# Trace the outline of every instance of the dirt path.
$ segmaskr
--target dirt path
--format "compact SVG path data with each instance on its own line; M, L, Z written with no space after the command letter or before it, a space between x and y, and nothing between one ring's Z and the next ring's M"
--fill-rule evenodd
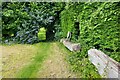
M58 46L57 47L57 43L52 43L52 46L51 46L49 55L47 59L48 60L45 60L43 64L42 69L39 70L38 75L40 78L75 78L76 77L75 74L74 74L71 72L70 72L68 64L65 60L65 54L61 52Z

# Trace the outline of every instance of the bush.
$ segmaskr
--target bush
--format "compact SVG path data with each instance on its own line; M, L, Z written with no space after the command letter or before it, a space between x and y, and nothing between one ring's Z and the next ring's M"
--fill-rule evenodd
M46 40L46 32L45 28L40 28L38 34L39 41L40 40Z
M72 35L72 40L75 41L80 42L82 46L83 50L81 53L85 55L85 57L88 50L88 49L93 48L99 49L101 50L111 57L119 62L120 62L120 58L119 58L118 54L120 54L119 48L120 42L119 38L120 32L119 33L120 28L118 24L118 16L120 13L118 9L119 9L119 5L118 7L119 2L113 2L115 3L109 2L96 2L92 3L75 3L67 4L66 7L67 7L66 10L62 11L61 14L61 23L63 35L65 37L67 33L67 31L72 31L70 32L75 33L75 25L74 27L75 22L79 22L80 29L79 38L77 39L73 38L76 36L73 34ZM114 54L114 58L113 56ZM116 58L115 56L116 54Z
M66 37L68 31L71 31L72 33L72 42L77 42L81 44L81 52L72 54L71 53L68 60L72 66L74 72L82 73L84 74L79 74L84 78L100 78L100 77L99 73L98 75L96 69L91 63L88 59L87 51L91 48L95 48L102 51L115 60L119 62L120 62L120 57L119 59L120 51L120 38L119 40L120 32L120 27L118 23L118 15L120 15L119 8L119 2L113 2L115 3L109 2L100 2L88 3L82 2L84 3L79 3L75 2L77 3L66 3L65 10L64 9L61 13L61 28L63 33L62 34L63 37ZM75 23L78 22L79 22L79 26L80 32L77 40L76 36L76 32Z
M62 7L63 9L64 3L53 3L49 2L51 3L41 2L43 3L35 2L3 2L2 5L2 27L3 43L5 40L12 41L19 43L28 43L32 44L38 42L39 40L38 41L38 37L37 35L40 28L44 26L47 30L47 37L54 36L52 33L52 32L54 28L55 21L59 19L56 18L60 15L58 15L61 11Z

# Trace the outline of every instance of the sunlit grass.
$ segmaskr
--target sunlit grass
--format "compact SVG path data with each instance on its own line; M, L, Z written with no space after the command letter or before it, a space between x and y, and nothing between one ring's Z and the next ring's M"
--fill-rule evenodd
M5 45L1 45L0 47L2 51L2 61L3 65L2 68L3 68L2 72L2 76L5 78L19 78L17 77L25 78L34 77L36 72L37 72L39 66L39 69L41 65L44 60L47 56L47 50L49 50L49 44L51 43L43 43L41 42L36 44L31 45L27 44L21 44Z
M12 45L4 45L0 46L2 50L2 66L3 64L2 69L3 69L2 72L2 76L5 78L15 78L15 76L21 68L22 68L27 65L28 65L28 64L31 60L31 59L35 54L36 49L35 48L33 45L23 44L25 45L21 44L14 44Z
M14 44L10 46L5 45L5 46L0 46L1 47L2 47L2 52L3 56L2 61L3 59L3 77L6 78L34 78L39 77L38 74L41 69L42 69L43 63L51 54L51 50L53 49L53 53L56 48L57 47L52 47L51 42L42 42L35 44L31 45L25 44ZM71 52L65 48L66 47L62 44L58 42L53 42L56 43L59 48L59 49L61 52L62 53L66 55L67 56L65 56L68 62L69 63L70 63L71 70L76 73L78 77L86 78L100 78L100 77L94 66L89 62L88 58L82 58L82 59L79 57L80 53L72 52ZM55 58L57 58L56 56Z
M24 78L32 78L36 77L36 74L41 67L42 65L42 63L45 59L47 57L50 45L50 43L40 43L33 46L35 47L37 51L35 52L37 52L35 56L33 57L33 61L28 65L23 68L19 73L18 75L17 73L17 77Z
M58 43L58 45L60 48L60 50L66 54L68 55L66 56L67 58L68 63L70 63L71 70L74 72L75 72L75 75L76 73L78 77L85 78L101 78L101 77L98 72L97 69L98 68L94 68L96 67L89 61L89 59L81 55L81 52L71 52L62 44Z

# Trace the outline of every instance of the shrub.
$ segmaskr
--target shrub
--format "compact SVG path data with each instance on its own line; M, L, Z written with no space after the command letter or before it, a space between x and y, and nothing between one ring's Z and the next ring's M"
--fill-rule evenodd
M120 62L120 57L119 59L118 54L120 54L119 48L120 42L119 38L120 32L119 33L120 28L118 24L118 16L120 13L118 9L119 9L119 5L118 7L119 2L113 2L115 3L109 2L96 2L92 3L70 3L66 5L67 7L67 9L61 12L61 25L64 38L65 37L67 33L67 31L72 31L70 32L75 33L75 25L74 27L75 22L79 22L80 29L79 38L77 39L73 38L76 36L73 34L72 35L73 41L76 41L81 43L83 50L81 53L85 55L86 55L88 49L93 48L99 49L101 50L111 57L119 62ZM114 54L114 58L113 56ZM116 54L116 58L115 56Z
M46 34L47 38L52 36L54 36L52 32L55 27L54 28L55 21L59 20L57 18L59 17L59 13L60 13L64 5L64 3L55 3L47 2L49 3L43 2L42 3L36 2L3 2L2 5L2 33L3 43L6 40L10 41L14 41L18 43L31 43L29 44L35 43L39 41L38 38L37 33L38 35L38 30L43 26L47 29L47 33Z
M119 8L119 2L98 2L88 3L82 2L84 3L79 3L75 2L77 3L66 3L65 10L64 9L61 13L61 28L63 33L62 34L63 37L66 37L68 31L71 31L72 33L72 42L77 42L81 44L81 52L77 53L70 54L68 61L69 61L72 66L73 71L80 73L84 73L79 75L84 78L100 78L100 77L99 73L98 75L96 69L91 63L88 59L87 51L91 48L95 48L101 50L116 61L120 62L120 57L119 59L120 51L120 38L119 40L120 32L120 27L118 23L118 16L120 15ZM76 32L75 23L78 22L79 22L79 26L80 32L77 40L76 36Z
M38 34L39 41L40 40L46 40L46 32L45 28L40 28Z

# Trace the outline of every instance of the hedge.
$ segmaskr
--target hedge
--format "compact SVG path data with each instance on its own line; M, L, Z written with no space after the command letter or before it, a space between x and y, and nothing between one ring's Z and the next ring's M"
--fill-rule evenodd
M74 37L75 37L74 33L72 36L72 40L76 42L80 42L82 46L82 51L81 53L85 56L87 56L87 53L88 49L93 48L95 48L101 50L114 59L119 62L120 62L120 57L119 59L120 51L120 42L119 38L120 34L120 27L118 21L118 17L120 14L119 9L119 2L113 2L115 3L109 2L94 2L92 3L70 3L66 5L66 9L65 10L61 12L61 24L63 35L63 37L66 37L67 32L70 31L73 33L75 32L75 25L74 27L75 22L79 22L80 31L79 36L80 34L79 39L75 39Z
M119 6L120 2L95 2L89 3L81 2L75 3L66 3L65 10L62 11L60 15L60 21L62 36L63 37L65 38L68 31L71 31L72 33L72 42L78 42L80 43L82 48L80 52L70 54L68 61L69 61L72 66L74 72L83 73L79 75L83 78L100 78L100 76L95 68L88 59L87 51L91 48L95 48L99 50L101 50L109 56L119 62L120 62L120 38L120 26L118 22L120 13L120 8ZM79 35L75 33L78 31L77 29L76 31L76 26L75 24L76 22L79 23L79 31ZM75 37L78 36L78 38Z
M20 43L25 43L32 44L38 42L39 42L38 36L38 32L41 27L45 27L47 30L46 35L47 37L45 38L49 39L50 37L50 40L52 35L54 39L54 35L53 31L55 27L54 24L58 25L58 23L54 23L59 20L58 17L58 16L62 9L63 10L62 8L64 8L64 3L58 2L60 3L44 2L13 2L3 2L2 5L2 37L3 43L10 43L10 41Z

